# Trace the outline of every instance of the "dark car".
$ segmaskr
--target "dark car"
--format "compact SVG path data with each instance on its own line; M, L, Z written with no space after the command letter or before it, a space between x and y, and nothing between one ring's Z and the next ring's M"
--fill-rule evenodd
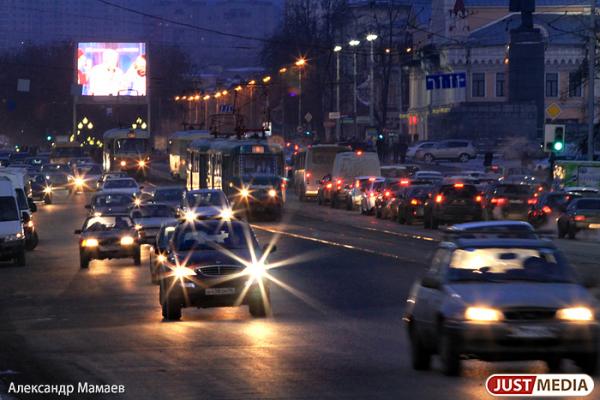
M30 176L31 196L33 200L42 201L46 204L52 204L53 195L52 193L53 191L51 183L47 180L45 174L35 174Z
M177 223L178 219L177 211L172 207L166 204L142 204L132 209L130 215L134 222L139 234L141 243L146 244L154 244L161 227L166 224L171 225Z
M168 187L157 187L154 192L152 201L158 203L167 204L177 209L182 207L183 196L185 192L185 188L181 187L176 187L170 186Z
M164 320L179 320L183 307L228 307L247 304L253 317L265 317L270 307L270 296L268 280L264 279L267 250L261 250L250 225L241 221L224 222L216 220L203 220L178 225L173 235L172 244L167 259L167 269L161 272L160 293L159 297Z
M423 221L425 204L428 199L430 194L433 190L433 186L427 185L418 185L405 188L396 199L395 206L396 207L395 214L398 222L403 224L410 225L415 221Z
M533 195L535 190L532 186L523 184L506 184L502 183L495 186L487 192L483 200L484 216L486 220L516 219L521 220L527 219L530 206L535 201Z
M411 289L404 315L410 340L413 368L419 370L430 369L433 354L439 355L444 374L457 376L461 371L461 360L467 358L496 361L542 360L547 363L550 370L560 371L562 359L572 359L586 374L596 374L598 366L598 304L593 295L577 281L576 274L563 255L550 241L533 238L497 238L498 232L493 232L491 237L459 238L441 243L434 255L429 268L422 279L416 282Z
M424 227L435 229L441 224L465 222L481 220L482 216L482 210L481 203L482 197L479 193L475 185L459 183L441 185L437 190L436 189L426 201L424 205Z
M557 223L558 234L559 238L563 238L567 236L571 239L575 239L577 233L584 230L600 230L600 198L578 198L570 203L563 214L558 218Z
M166 265L170 241L173 236L176 227L179 223L173 223L171 224L163 224L158 233L153 244L153 257L151 254L149 266L150 268L151 282L154 284L160 284L159 274L161 270L165 271L169 269Z
M73 189L69 178L71 171L70 167L66 164L46 164L42 166L41 171L46 177L47 180L51 183L53 190L67 190L71 191Z
M283 179L277 176L243 176L245 177L233 179L232 184L234 187L239 188L238 192L230 199L233 209L238 212L244 213L248 216L253 216L259 213L271 215L275 219L281 218L283 212L284 200L284 194L282 190Z
M383 218L383 211L386 207L391 201L394 196L402 187L401 180L396 178L387 178L383 185L383 188L377 192L377 195L375 201L375 214L377 218Z
M528 214L528 222L532 224L534 227L538 228L550 223L553 224L564 211L570 202L575 199L582 196L564 192L549 192L541 195L535 199Z
M90 210L90 215L104 215L127 214L132 206L134 205L134 196L128 193L98 193L92 197L90 204L85 206L86 208Z
M141 265L141 251L138 234L134 226L132 219L127 215L112 215L108 216L91 216L86 219L81 230L76 230L75 233L80 235L79 243L80 255L80 267L85 269L89 267L91 260L98 259L133 258L134 265Z

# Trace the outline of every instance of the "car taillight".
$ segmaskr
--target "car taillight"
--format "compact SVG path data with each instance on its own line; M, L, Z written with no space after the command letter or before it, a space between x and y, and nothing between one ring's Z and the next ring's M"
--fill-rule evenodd
M385 197L389 197L391 196L391 192L389 191L385 191L384 194Z
M481 202L482 201L482 197L481 195L477 195L475 198L476 203L477 202Z
M400 181L400 185L404 186L408 186L410 182L409 180L405 179L401 180Z
M574 217L575 221L585 221L586 219L587 218L583 215L577 215Z
M499 206L506 204L507 200L506 198L492 198L491 201L491 203Z
M331 189L332 187L332 183L327 183L326 187L327 189Z
M444 199L443 195L439 194L437 196L436 194L435 201L437 203L441 203L445 200Z
M336 183L338 186L342 184L343 180L339 179L336 181Z
M454 186L454 188L460 189L464 188L464 184L462 183L455 183Z
M548 206L543 206L542 209L543 213L548 214L552 213L552 209Z
M419 204L419 200L415 199L412 199L410 203L412 205L417 205Z
M308 170L305 175L307 179L311 177L311 174Z
M527 203L530 205L535 205L537 202L537 198L530 198L532 199L528 199Z

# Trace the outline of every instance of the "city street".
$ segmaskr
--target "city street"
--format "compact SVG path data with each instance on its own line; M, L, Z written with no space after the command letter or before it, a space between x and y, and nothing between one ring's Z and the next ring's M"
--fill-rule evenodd
M125 385L124 398L222 399L243 398L488 398L483 382L492 373L547 371L544 362L500 363L467 362L463 378L443 377L436 360L432 372L417 372L412 369L402 314L410 286L426 265L441 233L401 225L310 203L299 203L290 196L282 223L254 223L261 245L275 239L278 249L272 261L287 261L285 266L271 270L273 317L266 319L251 319L246 307L197 310L185 309L181 322L162 322L157 287L150 283L146 251L141 267L135 267L130 260L93 261L89 270L79 270L77 238L73 233L84 219L87 195L57 196L54 205L40 207L35 219L40 235L40 246L28 255L28 267L0 266L0 339L4 351L0 355L0 376L5 386L14 383L75 384L79 382ZM560 245L580 271L588 271L600 253L596 241L560 241ZM566 371L577 370L569 362Z

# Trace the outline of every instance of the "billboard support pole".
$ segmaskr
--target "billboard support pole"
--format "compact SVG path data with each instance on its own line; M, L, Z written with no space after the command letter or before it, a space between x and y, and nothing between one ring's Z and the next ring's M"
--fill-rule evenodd
M72 136L73 134L76 138L76 121L77 117L76 113L77 107L77 97L75 94L73 97L72 116Z

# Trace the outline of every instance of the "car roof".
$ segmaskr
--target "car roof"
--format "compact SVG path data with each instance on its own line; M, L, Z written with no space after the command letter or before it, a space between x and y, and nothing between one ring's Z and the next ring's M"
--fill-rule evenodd
M155 187L155 191L162 190L185 190L185 187L181 186L176 186L172 185L174 186L159 186Z
M547 248L556 249L556 247L552 241L548 240L529 238L461 238L451 242L453 242L458 248L491 248L495 247L506 248Z
M224 193L223 190L219 189L198 189L194 190L191 190L187 191L187 194L194 193L212 193L210 192Z
M509 227L522 228L529 228L533 233L534 229L533 226L527 222L521 221L511 221L506 220L502 221L487 221L473 222L458 224L452 226L447 229L450 231L457 231L480 230L484 230L487 228Z
M600 191L598 188L588 187L579 186L575 186L573 187L566 187L563 189L565 192L574 191L591 191L598 192Z

